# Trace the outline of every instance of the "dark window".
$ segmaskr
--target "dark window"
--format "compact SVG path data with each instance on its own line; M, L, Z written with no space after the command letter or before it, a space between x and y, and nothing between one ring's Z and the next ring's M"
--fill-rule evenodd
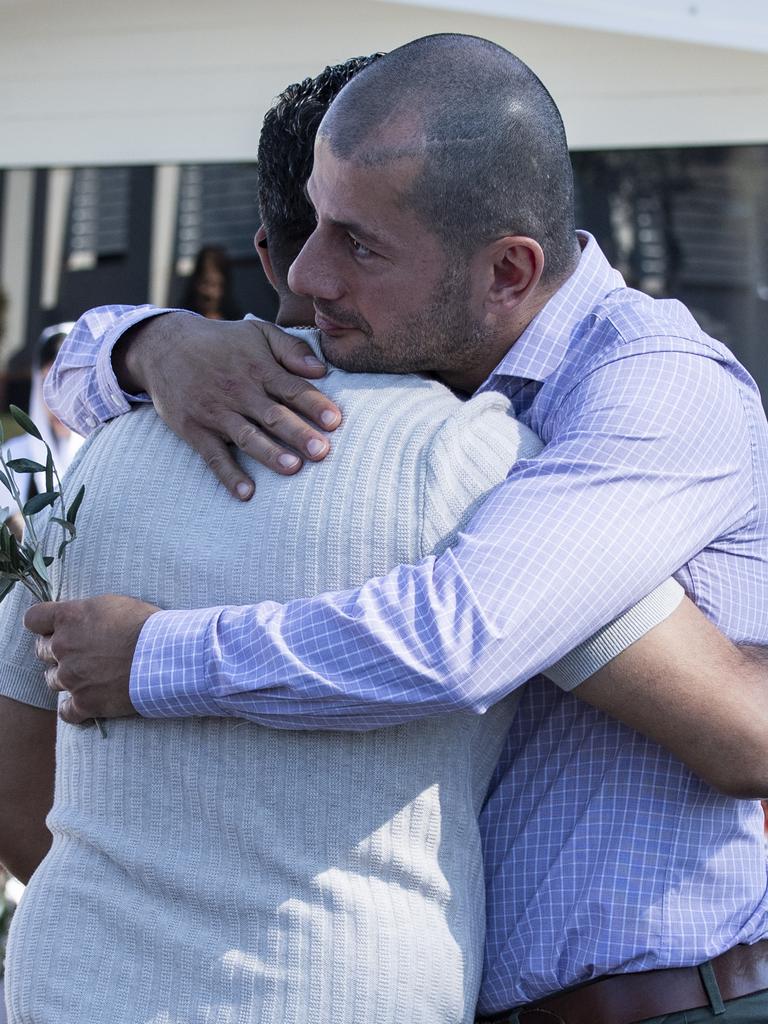
M93 269L99 259L124 256L128 251L131 190L130 170L126 167L108 167L104 168L80 168L75 170L74 175L70 212L67 265L69 270Z
M578 224L594 233L612 263L621 270L629 284L658 297L675 297L686 304L706 331L728 345L756 379L765 398L768 394L768 361L764 342L768 303L768 146L746 146L606 152L581 152L573 154L577 190Z
M254 258L253 238L259 223L257 199L257 173L255 164L183 165L181 174L177 236L177 269L180 274L189 273L196 254L202 246L216 245L224 249L233 261Z

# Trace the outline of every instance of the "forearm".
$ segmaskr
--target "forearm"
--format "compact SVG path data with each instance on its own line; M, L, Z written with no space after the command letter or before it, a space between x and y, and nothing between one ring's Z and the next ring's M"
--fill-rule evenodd
M55 712L25 705L0 695L0 862L25 884L50 848L51 837L44 821L53 801L56 717Z
M687 600L672 615L572 692L577 696L665 747L703 780L725 794L741 798L760 798L768 794L768 647L737 647L723 635Z
M45 824L45 817L49 806L44 814L36 820L32 820L33 811L24 811L27 821L6 820L4 816L0 819L0 827L3 833L0 861L9 873L26 885L50 849L52 837Z
M496 632L484 620L475 600L449 571L441 584L445 555L437 566L433 559L414 567L405 567L356 591L283 606L271 604L190 612L159 612L146 622L133 663L131 695L135 707L147 717L206 715L243 717L277 728L364 730L459 710L481 713L538 672L578 645L564 634L555 637L545 621L540 631L522 617L508 635ZM663 585L664 596L633 621L631 612L624 614L607 645L597 650L591 639L557 668L556 682L569 690L582 681L590 658L602 664L669 614L679 602L680 587ZM580 615L590 614L599 622L600 611L588 603L569 616L574 637L580 630ZM431 609L427 622L422 610Z

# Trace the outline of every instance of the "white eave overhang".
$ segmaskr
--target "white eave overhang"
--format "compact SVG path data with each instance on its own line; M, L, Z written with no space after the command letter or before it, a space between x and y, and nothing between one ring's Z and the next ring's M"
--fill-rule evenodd
M617 33L758 52L768 52L768 3L764 0L644 0L642 5L619 0L509 0L380 0L380 2L498 17L569 27Z

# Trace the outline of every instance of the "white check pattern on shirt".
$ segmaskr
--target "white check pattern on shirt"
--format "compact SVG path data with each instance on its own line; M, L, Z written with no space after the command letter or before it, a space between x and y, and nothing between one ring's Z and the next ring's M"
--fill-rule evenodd
M485 384L510 396L518 417L548 444L538 458L518 463L451 550L350 591L287 604L158 613L144 627L134 663L131 698L148 717L210 714L243 716L276 727L368 729L462 707L480 712L544 668L673 573L726 633L736 640L766 643L768 593L768 430L754 383L728 350L702 333L682 305L629 291L588 236L577 271L535 319ZM697 963L736 944L768 936L768 901L759 804L718 797L659 748L540 679L526 690L482 818L488 886L486 965L480 1010L495 1012L604 973ZM157 310L106 307L79 321L50 384L64 418L79 430L122 410L109 360L110 347L129 325Z

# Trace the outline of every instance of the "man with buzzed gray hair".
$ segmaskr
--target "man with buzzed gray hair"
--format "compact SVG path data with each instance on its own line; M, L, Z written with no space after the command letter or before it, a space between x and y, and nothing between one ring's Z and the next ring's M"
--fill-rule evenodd
M482 712L672 572L728 635L740 642L765 643L768 547L768 431L754 383L725 348L703 334L679 303L654 301L625 287L590 237L573 231L571 175L559 113L534 74L512 55L485 40L439 35L408 44L366 69L341 93L320 130L309 189L318 225L290 270L292 290L312 296L325 354L342 367L429 371L462 392L500 391L547 445L540 455L515 466L449 551L343 592L302 601L196 614L135 610L141 633L124 666L102 676L101 694L86 699L74 671L68 675L74 718L135 708L150 717L237 713L267 723L289 714L298 727L370 728L460 708ZM483 817L489 918L481 1011L487 1018L623 1024L643 1020L765 1020L768 903L760 805L717 795L653 743L540 680L525 689ZM328 444L261 394L233 401L231 385L200 401L198 413L163 384L151 334L138 332L120 357L126 387L151 393L235 490L245 478L227 459L221 435L290 473L300 462L276 437L317 458ZM663 739L665 674L633 693L581 684L577 695ZM60 633L97 675L100 647L112 648L126 626L108 597L100 603L99 629L65 622ZM295 405L318 421L333 408L300 388ZM687 694L693 720L726 696L715 689L694 711L695 695ZM256 358L243 347L232 363L247 380ZM57 613L43 611L38 631L59 636ZM266 395L288 389L270 368ZM279 349L279 335L265 327L265 336ZM74 347L71 369L84 366ZM300 354L281 358L298 368Z

